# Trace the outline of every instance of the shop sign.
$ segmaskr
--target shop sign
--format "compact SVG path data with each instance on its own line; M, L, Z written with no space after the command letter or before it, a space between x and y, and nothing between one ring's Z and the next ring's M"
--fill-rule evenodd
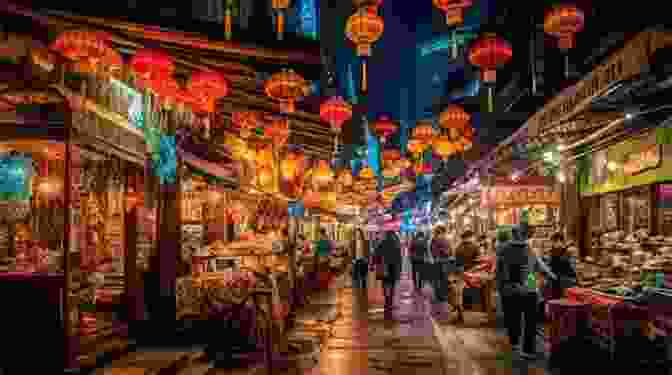
M623 167L624 174L631 176L641 173L647 170L659 167L661 160L661 150L660 145L652 145L648 144L644 149L626 155Z
M547 188L528 188L510 189L494 188L487 191L482 192L482 198L481 206L486 207L517 206L523 206L533 204L556 205L560 205L560 192L550 190Z
M665 38L654 38L658 32L646 31L639 34L631 40L619 51L608 59L606 63L600 66L575 85L575 92L565 95L560 95L556 97L540 111L531 117L526 123L529 127L530 136L536 136L543 133L560 122L572 116L583 108L597 95L604 91L612 83L637 75L642 72L642 67L647 65L651 56L655 50L669 44L670 40ZM661 43L650 43L654 39Z

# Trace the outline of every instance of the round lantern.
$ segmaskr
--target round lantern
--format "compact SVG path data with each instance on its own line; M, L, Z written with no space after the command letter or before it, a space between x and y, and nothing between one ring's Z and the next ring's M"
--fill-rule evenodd
M563 4L552 8L546 15L544 22L544 32L559 39L559 48L565 50L570 49L574 47L575 36L578 32L582 31L585 25L584 12L574 5Z
M265 92L267 96L275 100L279 101L281 112L286 113L293 113L295 110L295 103L309 94L309 85L305 79L290 69L283 69L282 71L274 74L265 82Z
M459 151L459 147L449 136L443 135L436 138L433 143L433 148L435 153L441 157L444 161Z
M342 97L338 96L337 97L333 97L324 102L320 107L320 118L324 121L330 124L332 131L340 134L343 124L352 117L352 108L350 104L345 101Z
M458 25L463 23L464 15L464 10L472 5L472 0L433 0L434 6L442 10L446 15L446 25L451 26Z
M313 174L313 180L318 187L325 187L332 183L334 175L329 164L326 160L320 160Z
M512 47L508 42L492 33L485 33L482 37L475 41L472 45L469 52L469 59L470 63L480 68L482 80L486 84L490 84L496 82L496 69L510 61L512 57ZM488 99L489 109L491 112L493 108L492 99L492 87L488 85Z
M367 91L367 77L366 58L371 55L371 48L372 44L379 40L383 33L384 29L384 21L376 12L373 8L364 7L357 10L356 13L349 17L345 28L346 35L356 46L357 55L362 58L362 90Z
M193 73L189 81L187 88L195 98L203 98L209 100L213 98L215 99L227 96L229 91L229 85L226 79L221 73L213 71L198 71Z
M417 124L412 133L412 138L420 142L424 146L423 150L430 144L435 136L435 130L431 122L426 121L422 121Z
M290 4L290 0L271 0L272 8L276 11L277 19L276 17L277 23L277 34L278 40L282 40L283 38L285 22L284 17L284 12L289 8Z
M244 111L240 112L234 112L232 115L232 122L237 125L240 129L240 135L244 138L248 138L251 134L254 129L256 129L259 120L259 116L257 112L249 111Z
M371 168L367 166L361 170L359 174L359 178L366 179L373 179L375 178L375 174L372 168Z
M71 60L77 62L79 66L85 66L90 68L92 72L97 72L99 64L104 63L108 63L119 67L121 64L121 56L108 45L112 35L99 31L72 30L60 33L56 40L51 44L50 49L59 53Z
M395 148L396 149L385 149L382 153L382 157L384 164L386 167L390 167L395 166L399 162L401 158L401 154L399 150Z
M460 106L451 104L440 114L439 119L439 124L441 128L449 130L452 129L456 129L461 132L463 129L467 128L470 123L471 116Z
M298 148L294 148L289 150L286 155L280 166L282 175L285 179L290 180L294 179L298 175L300 167L303 163L304 159L304 155L302 151Z
M574 47L575 35L579 32L583 30L585 23L584 15L583 11L573 5L564 4L552 8L546 15L544 22L544 31L551 36L558 38L559 48L565 53L565 76L569 76L569 64L567 51Z
M289 122L286 118L274 116L269 118L270 122L268 126L264 130L264 135L271 139L271 140L275 146L283 146L287 142L289 135L290 131L289 126Z
M373 128L376 134L379 136L381 143L385 143L388 138L398 130L399 126L398 124L394 122L386 116L382 116L373 124Z
M270 185L273 181L273 171L268 167L262 167L258 172L258 182L260 186L266 186Z
M151 89L153 87L146 87L151 83L156 83L173 75L175 70L174 61L171 56L161 51L148 49L143 49L136 52L136 54L131 58L130 66L138 79L140 85L145 85L145 88Z
M423 152L428 146L427 144L422 142L422 141L416 139L412 139L408 141L407 147L408 151L415 155L417 155Z

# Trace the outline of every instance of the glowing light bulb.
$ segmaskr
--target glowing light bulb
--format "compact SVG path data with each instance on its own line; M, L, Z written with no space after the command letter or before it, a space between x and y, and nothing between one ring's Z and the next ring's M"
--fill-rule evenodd
M618 169L618 165L617 163L613 161L609 161L607 164L607 169L612 172L616 171Z
M566 177L564 173L563 172L560 172L557 174L557 178L559 182L564 183L566 179Z

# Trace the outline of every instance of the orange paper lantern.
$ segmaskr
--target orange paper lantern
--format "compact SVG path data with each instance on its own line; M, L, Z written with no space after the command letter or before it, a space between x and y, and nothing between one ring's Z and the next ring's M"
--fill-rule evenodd
M563 50L567 50L574 47L575 34L583 30L585 23L584 12L574 5L563 4L552 8L545 16L544 25L544 32L559 39L559 48Z
M282 113L293 113L295 110L295 103L309 94L309 86L306 80L291 69L283 69L282 71L274 74L265 82L265 92L267 96L279 102Z
M446 25L451 26L457 25L463 23L464 13L465 8L472 6L472 0L433 0L434 6L440 9L445 12L446 16Z
M345 28L346 35L356 46L357 55L365 58L370 56L372 44L379 40L383 33L384 29L384 21L377 13L376 8L367 7L358 9L356 13L349 17ZM366 60L362 61L362 90L367 91L367 73Z
M338 96L337 97L333 97L324 102L320 107L320 118L324 121L330 124L333 131L340 134L343 124L352 117L352 108L350 104L345 101L342 97Z

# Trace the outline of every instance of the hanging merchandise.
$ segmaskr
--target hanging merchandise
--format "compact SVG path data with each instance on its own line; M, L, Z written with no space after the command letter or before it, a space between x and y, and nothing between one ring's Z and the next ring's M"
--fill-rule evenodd
M481 37L472 44L469 53L469 60L471 64L478 66L481 70L481 81L488 86L488 111L493 112L493 86L496 81L496 70L510 61L512 57L512 47L508 42L493 33L484 33Z
M464 12L466 8L472 6L472 0L433 0L434 6L442 10L446 15L446 24L449 26L453 26L458 25L463 23L464 19Z
M373 7L365 7L357 10L357 12L350 17L347 22L345 31L347 36L356 46L357 56L362 57L362 92L368 91L367 84L367 59L371 54L371 50L372 44L379 40L383 33L384 29L384 21L376 12Z
M585 23L584 15L583 11L578 8L574 5L563 4L552 8L545 16L544 25L544 32L559 39L559 48L562 50L565 57L565 76L569 77L569 61L568 50L573 48L576 34L583 30Z
M148 49L143 49L136 52L130 62L130 66L135 75L136 81L136 86L148 90L154 89L152 86L172 76L175 71L174 59L169 55L161 51Z
M278 40L283 40L283 36L285 28L285 23L284 12L289 8L290 4L290 0L271 0L272 8L276 13L277 35Z

